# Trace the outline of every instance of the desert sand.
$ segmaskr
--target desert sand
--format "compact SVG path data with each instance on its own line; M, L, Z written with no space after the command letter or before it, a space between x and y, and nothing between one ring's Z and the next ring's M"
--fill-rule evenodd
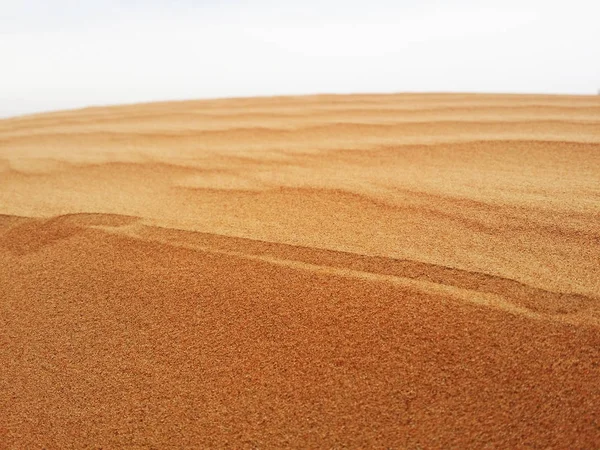
M600 96L405 94L286 97L178 102L91 108L0 120L0 448L587 448L600 448Z

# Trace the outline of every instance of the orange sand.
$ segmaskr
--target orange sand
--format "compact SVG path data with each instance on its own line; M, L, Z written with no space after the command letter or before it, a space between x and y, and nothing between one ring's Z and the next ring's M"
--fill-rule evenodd
M0 448L312 448L483 448L600 448L600 96L429 95L324 96L200 101L97 108L0 120Z

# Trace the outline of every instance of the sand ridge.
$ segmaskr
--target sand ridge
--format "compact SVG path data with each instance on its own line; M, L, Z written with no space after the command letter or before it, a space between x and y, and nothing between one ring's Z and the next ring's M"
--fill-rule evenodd
M117 447L386 447L399 448L496 447L593 448L600 445L600 366L600 101L597 97L424 94L236 99L121 106L34 115L0 121L0 315L2 319L0 387L0 440L10 448Z

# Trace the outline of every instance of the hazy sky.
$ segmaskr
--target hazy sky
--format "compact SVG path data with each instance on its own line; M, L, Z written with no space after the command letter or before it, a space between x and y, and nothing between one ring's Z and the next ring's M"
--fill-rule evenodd
M0 116L92 105L171 99L310 93L433 91L596 93L600 86L600 0L543 1L539 0L456 1L410 0L351 0L257 1L227 0L0 0Z

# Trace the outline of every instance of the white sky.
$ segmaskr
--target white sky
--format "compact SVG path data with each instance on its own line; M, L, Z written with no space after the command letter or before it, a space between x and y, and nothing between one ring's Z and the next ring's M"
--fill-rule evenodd
M394 0L308 0L292 2L271 0L119 0L0 0L0 116L94 105L157 100L312 93L435 91L498 92L596 93L600 86L600 1L486 0Z

